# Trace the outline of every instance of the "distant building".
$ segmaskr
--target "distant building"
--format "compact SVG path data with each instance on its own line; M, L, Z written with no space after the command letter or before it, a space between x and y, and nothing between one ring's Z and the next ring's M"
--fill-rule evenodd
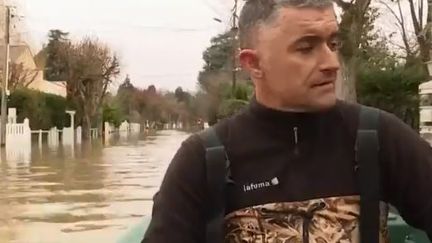
M19 27L20 23L13 19L11 22L10 35L10 64L22 65L22 68L25 73L30 75L23 75L21 80L22 80L26 87L32 89L61 96L66 97L66 81L48 81L44 79L43 70L37 67L35 62L33 53L27 43L23 39L20 33ZM0 0L0 75L3 73L5 57L4 39L5 29L5 17L6 15L5 0ZM2 76L0 76L0 81L1 83Z
M22 64L25 71L33 74L29 75L25 75L23 82L26 87L32 89L47 93L58 95L64 97L67 95L66 88L66 81L48 81L44 79L43 70L39 70L35 62L34 57L28 45L24 44L18 45L10 45L10 64ZM4 59L4 55L2 55L4 52L4 46L0 45L0 71L3 72Z

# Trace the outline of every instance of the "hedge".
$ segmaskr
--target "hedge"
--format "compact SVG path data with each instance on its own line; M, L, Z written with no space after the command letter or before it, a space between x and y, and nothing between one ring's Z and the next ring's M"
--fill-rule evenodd
M69 115L65 113L66 109L70 106L64 97L28 89L18 89L11 93L11 94L8 98L8 108L17 108L17 122L22 122L27 117L30 121L30 126L32 130L36 130L40 129L47 130L55 126L61 130L64 126L69 126L70 120Z

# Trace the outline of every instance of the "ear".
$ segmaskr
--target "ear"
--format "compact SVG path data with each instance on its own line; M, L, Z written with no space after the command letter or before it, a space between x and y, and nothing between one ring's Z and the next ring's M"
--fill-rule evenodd
M244 69L249 73L252 79L259 79L263 77L263 73L260 67L259 57L256 50L250 49L242 49L239 54L239 60L242 67Z

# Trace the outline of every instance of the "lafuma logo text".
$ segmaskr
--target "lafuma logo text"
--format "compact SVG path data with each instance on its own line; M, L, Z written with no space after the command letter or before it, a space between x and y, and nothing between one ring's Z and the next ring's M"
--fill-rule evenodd
M269 181L266 181L258 183L252 183L244 185L243 186L244 193L245 192L247 192L256 190L265 188L279 185L279 181L277 177L274 178Z

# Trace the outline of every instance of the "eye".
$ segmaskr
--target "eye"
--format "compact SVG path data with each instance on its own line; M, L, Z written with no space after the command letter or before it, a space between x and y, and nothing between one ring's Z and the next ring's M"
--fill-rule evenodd
M330 50L335 51L339 50L342 44L342 43L339 38L333 38L328 44L328 45L330 49Z
M310 43L304 43L300 44L297 48L297 52L298 51L302 53L307 53L311 52L314 48L314 46Z

